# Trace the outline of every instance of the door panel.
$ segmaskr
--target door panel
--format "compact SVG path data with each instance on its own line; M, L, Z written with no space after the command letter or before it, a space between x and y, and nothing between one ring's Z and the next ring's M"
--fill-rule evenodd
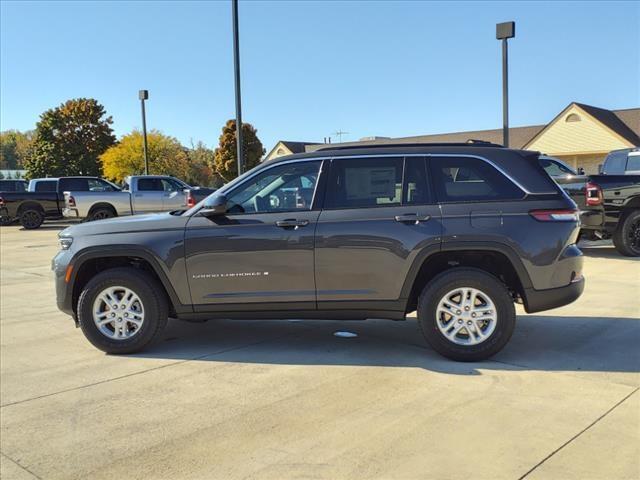
M321 161L311 161L277 165L264 169L225 195L227 199L227 211L225 215L208 218L196 215L188 222L185 239L188 279L196 312L215 309L246 310L251 307L278 310L300 310L316 308L314 268L314 234L320 210L312 210L314 191L320 172Z
M273 213L242 215L232 215L213 220L197 216L192 217L187 227L185 240L188 278L193 304L198 305L240 304L244 309L248 303L275 302L292 302L285 309L300 309L298 302L310 302L303 308L315 308L314 255L314 232L319 212L301 212ZM296 220L305 226L279 227L276 222Z
M440 208L432 202L424 157L333 159L328 179L325 200L326 209L321 212L316 230L316 279L318 309L349 308L377 308L391 310L402 308L401 291L410 268L418 255L430 250L436 253L440 248L442 230Z
M163 201L163 196L164 192L160 191L138 191L132 195L134 213L149 213L162 211Z

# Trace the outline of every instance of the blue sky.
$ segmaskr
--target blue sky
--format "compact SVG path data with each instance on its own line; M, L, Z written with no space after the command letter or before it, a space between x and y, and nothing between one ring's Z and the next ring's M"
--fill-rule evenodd
M365 2L240 1L240 22L244 120L255 125L267 150L279 139L319 141L340 129L349 132L344 141L372 135L401 136L501 127L500 43L495 39L495 23L515 19L518 35L510 44L511 125L547 123L572 100L612 109L640 106L640 2ZM230 2L109 1L91 2L1 2L0 129L33 129L40 113L72 97L95 97L113 117L117 136L141 126L137 91L143 87L151 91L147 111L148 125L189 144L191 139L215 146L223 123L234 116L233 70Z

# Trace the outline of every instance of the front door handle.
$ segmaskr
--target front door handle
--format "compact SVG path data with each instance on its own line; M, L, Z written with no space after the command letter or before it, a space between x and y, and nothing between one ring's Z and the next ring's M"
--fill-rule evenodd
M407 222L418 223L427 221L431 218L430 215L419 215L416 213L408 213L410 214L396 215L395 217L395 221L400 222Z
M284 219L286 220L277 221L275 225L281 228L296 228L305 226L309 224L309 220Z

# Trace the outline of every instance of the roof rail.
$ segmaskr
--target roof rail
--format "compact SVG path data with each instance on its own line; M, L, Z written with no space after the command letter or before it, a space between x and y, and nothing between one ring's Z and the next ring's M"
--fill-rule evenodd
M470 139L465 142L437 142L431 143L427 142L423 143L387 143L365 144L350 145L328 144L316 150L316 151L339 150L374 148L424 147L428 146L443 147L453 146L454 147L467 147L480 146L504 148L504 146L502 145L480 140Z

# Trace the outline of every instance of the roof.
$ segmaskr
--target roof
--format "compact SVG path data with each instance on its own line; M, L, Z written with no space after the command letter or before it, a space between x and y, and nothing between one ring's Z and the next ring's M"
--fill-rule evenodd
M608 110L572 101L562 112L574 104L581 108L617 134L635 145L640 145L640 108L635 108L619 110ZM503 140L503 134L502 129L467 131L385 139L380 139L373 141L345 142L336 145L346 146L355 145L365 146L370 145L408 143L463 143L470 139L480 140L492 143L501 144ZM549 124L517 127L509 128L510 148L522 149L536 137L546 127L554 121L549 122ZM310 152L324 147L326 144L308 144L305 151Z
M278 142L281 143L287 147L293 154L298 153L304 153L306 145L317 145L320 143L314 142L306 142L286 141L282 141Z

